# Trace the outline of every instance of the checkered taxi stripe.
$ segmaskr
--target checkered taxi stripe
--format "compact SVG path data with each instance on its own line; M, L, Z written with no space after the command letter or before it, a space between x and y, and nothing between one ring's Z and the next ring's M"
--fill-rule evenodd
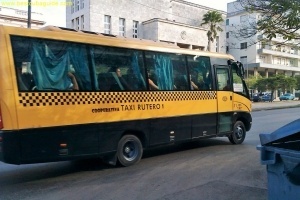
M45 106L68 105L100 104L123 103L165 102L176 101L204 100L209 100L216 99L216 91L176 91L160 92L156 92L150 91L152 92L19 92L19 103L25 107L36 106Z

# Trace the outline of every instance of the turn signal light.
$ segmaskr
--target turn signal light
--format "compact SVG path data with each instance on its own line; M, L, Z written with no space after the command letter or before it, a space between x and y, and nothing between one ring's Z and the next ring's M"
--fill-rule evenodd
M68 146L67 145L66 143L62 143L61 142L60 147L64 148Z

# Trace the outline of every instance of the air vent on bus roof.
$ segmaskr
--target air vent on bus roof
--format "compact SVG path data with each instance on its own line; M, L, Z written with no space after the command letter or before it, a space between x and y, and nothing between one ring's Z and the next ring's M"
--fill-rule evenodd
M100 32L101 35L106 36L112 37L116 37L116 35L109 34L101 33Z
M72 32L77 32L77 30L71 28L59 27L57 28L60 28L61 30L74 31Z
M82 30L80 31L85 33L98 35L99 33L91 31L88 31Z

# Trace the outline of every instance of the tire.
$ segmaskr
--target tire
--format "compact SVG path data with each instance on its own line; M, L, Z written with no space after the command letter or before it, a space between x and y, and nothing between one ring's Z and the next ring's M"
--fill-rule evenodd
M139 162L141 159L143 153L143 149L142 145L140 141L136 136L132 135L124 135L120 140L118 144L117 155L118 160L120 165L125 167L133 165Z
M246 136L246 130L243 122L239 121L235 121L237 122L235 123L233 129L233 133L229 136L228 137L229 141L233 144L239 144L243 143L244 140Z

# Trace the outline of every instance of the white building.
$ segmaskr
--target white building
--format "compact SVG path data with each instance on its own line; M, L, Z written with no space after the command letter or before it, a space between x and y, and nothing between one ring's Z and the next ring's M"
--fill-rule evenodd
M0 7L0 24L3 25L14 26L18 27L22 27L26 28L27 26L28 16L28 12L24 10L15 9L6 7ZM31 15L31 28L34 29L38 29L42 27L45 23L45 22L43 19L43 15L40 13L32 12Z
M264 42L258 42L262 40L265 35L258 34L250 38L244 39L236 38L234 33L241 29L246 31L246 29L253 21L257 21L259 17L258 13L249 14L241 7L240 2L236 1L227 4L226 34L227 42L227 52L233 55L236 59L241 61L244 64L247 74L257 76L259 72L259 74L264 77L280 73L289 76L293 76L300 72L300 53L298 50L294 49L292 45L294 41L291 41L283 45L279 45L279 43L283 44L284 40L278 37L274 38L270 41Z
M208 42L207 35L207 27L201 27L203 15L209 11L214 9L181 0L120 0L116 1L112 0L72 0L73 6L66 7L66 24L67 28L104 33L128 37L148 39L158 41L173 43L183 48L206 50ZM216 47L211 50L226 53L225 28L225 20L223 26L224 31L219 33L217 38L213 45ZM217 10L223 15L224 19L226 18L226 12Z

